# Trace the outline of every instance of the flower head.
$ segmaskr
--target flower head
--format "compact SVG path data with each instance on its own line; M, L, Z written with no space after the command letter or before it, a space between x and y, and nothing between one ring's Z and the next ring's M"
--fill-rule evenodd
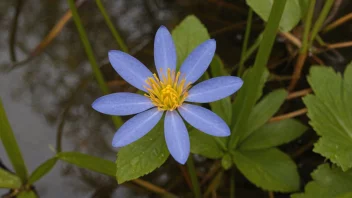
M218 116L211 111L203 107L191 104L191 102L204 103L216 101L235 93L242 86L243 82L240 78L232 76L215 77L192 86L192 84L198 80L207 69L214 55L216 47L216 42L212 38L206 41L193 50L181 66L179 71L176 71L176 51L170 32L162 25L156 33L154 44L154 56L156 68L158 74L153 74L143 64L133 57L123 52L114 50L109 52L109 59L112 65L118 74L131 85L145 92L144 96L139 94L122 92L111 94L99 98L91 105L94 109L102 113L121 116L128 115L137 114L122 125L115 134L112 143L113 147L120 147L125 146L139 139L149 132L160 120L165 112L164 129L165 139L170 153L178 163L184 164L189 156L190 148L190 142L187 129L183 121L183 118L191 125L201 131L210 135L222 137L230 135L230 130L226 123Z

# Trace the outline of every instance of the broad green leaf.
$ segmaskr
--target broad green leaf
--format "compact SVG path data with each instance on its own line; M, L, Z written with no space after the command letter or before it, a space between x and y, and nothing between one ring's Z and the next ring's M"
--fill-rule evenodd
M20 198L37 198L37 195L32 191L23 191L21 192L15 197Z
M245 101L241 100L245 97L244 94L246 92L246 88L248 90L252 88L254 85L248 82L252 75L253 76L254 75L253 70L251 67L244 72L242 79L244 83L240 90L237 92L236 97L233 104L232 105L232 117L235 119L237 119L240 113L241 106L245 104ZM262 95L262 91L267 80L269 76L269 72L266 68L265 71L263 75L262 74L262 79L260 80L258 85L259 87L258 91L256 94L256 103Z
M305 187L305 193L298 193L291 195L291 198L343 198L348 197L347 194L351 195L352 189L352 170L346 171L348 172L343 172L340 168L333 165L331 168L329 164L321 164L317 169L313 171L311 175L314 181L309 182Z
M20 188L22 183L19 177L5 170L0 168L0 188L11 188L13 189Z
M118 183L122 183L126 181L132 180L140 177L151 172L162 165L166 160L168 158L169 154L164 137L164 130L163 121L160 121L149 133L140 139L133 143L122 148L118 151L116 165L117 169L116 176Z
M16 140L6 115L1 99L0 100L0 137L4 147L11 162L13 167L14 167L16 174L20 177L22 181L26 181L28 175L26 166L25 165L23 158Z
M343 194L336 197L337 198L351 198L352 196L352 192L348 192L348 193Z
M221 163L222 167L226 170L230 169L233 164L232 158L230 154L228 153L226 153L222 158Z
M176 47L177 57L177 68L181 67L180 66L186 58L197 46L210 38L208 31L197 17L193 15L188 15L172 32L172 36Z
M301 18L301 7L299 1L300 0L288 0L285 7L282 18L280 22L280 28L283 32L287 32L291 30L297 25ZM246 0L247 4L265 21L267 21L273 4L273 0Z
M298 0L300 6L301 12L301 16L302 20L304 18L306 13L307 13L309 5L309 1L311 0Z
M58 153L57 156L59 159L75 165L79 167L87 169L96 172L104 174L110 176L115 177L116 169L115 164L111 161L103 159L98 157L92 156L86 154L75 152L61 152L63 153Z
M249 123L248 123L246 131L243 136L242 140L248 137L249 136L256 130L262 126L279 110L280 106L284 103L285 99L287 96L287 91L283 89L278 89L268 94L257 104L256 104L251 113L248 120Z
M276 122L268 123L256 130L246 139L244 141L240 146L240 150L255 150L268 148L278 146L289 142L293 140L302 135L308 128L304 125L297 121L293 119L287 119Z
M231 101L230 97L227 97L220 100L210 103L211 108L213 112L220 116L227 124L230 124L231 123L232 113L231 105ZM224 66L219 56L217 55L215 55L210 65L211 73L213 77L230 75L225 71L225 70Z
M315 66L311 68L308 81L312 88L315 95L311 94L303 98L303 100L308 109L308 116L310 119L310 124L321 138L318 141L314 146L314 150L312 151L319 153L341 167L345 171L352 167L352 140L352 105L350 104L352 100L352 63L347 68L344 78L343 80L340 74L335 72L332 68L319 66Z
M53 168L57 161L57 157L55 157L48 160L43 163L33 171L33 172L29 177L29 178L27 182L28 184L32 184L40 179L45 175Z
M299 188L299 176L297 170L296 164L286 154L275 148L270 148L268 149L252 151L235 151L233 154L233 158L234 162L243 175L254 184L262 189L270 191L291 192L297 191Z
M221 158L224 154L224 152L214 136L209 135L198 130L193 128L193 129L189 131L191 150L192 153L197 154L204 156L208 158L215 159Z

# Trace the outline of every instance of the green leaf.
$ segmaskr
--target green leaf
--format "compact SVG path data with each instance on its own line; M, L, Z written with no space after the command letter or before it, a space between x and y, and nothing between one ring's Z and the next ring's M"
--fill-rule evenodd
M226 170L230 169L233 164L232 158L230 154L228 153L226 153L222 158L221 163L222 167Z
M205 27L197 17L193 15L188 15L172 32L172 36L176 47L177 57L177 68L181 67L180 66L186 58L197 46L210 38L209 34L206 28Z
M115 164L111 161L103 159L98 157L92 156L86 154L75 152L61 152L63 153L58 153L57 156L59 159L75 165L79 167L87 169L96 172L104 174L110 176L115 177L116 169Z
M268 123L264 125L255 131L246 139L241 143L240 148L242 150L255 150L268 148L278 146L289 142L293 140L302 135L308 128L304 125L297 121L293 119L287 119L276 122Z
M159 167L165 162L169 155L169 151L168 151L164 137L163 128L163 121L160 121L149 133L140 139L133 143L121 148L118 152L117 157L116 165L117 169L116 176L118 183L120 184L126 181L132 180L149 173Z
M37 198L37 195L32 191L23 191L21 192L15 197L20 198Z
M201 155L211 159L216 159L221 158L224 154L223 150L217 141L215 137L202 132L196 129L192 128L189 132L191 148L192 153Z
M319 153L341 167L345 171L352 167L352 140L352 107L351 103L352 95L352 63L347 67L344 79L342 79L341 75L335 72L332 68L315 66L311 68L308 80L315 94L306 96L303 100L308 109L308 116L310 119L310 124L321 138L318 141L314 146L314 150L312 151Z
M329 164L321 164L311 175L314 181L309 182L305 187L305 193L298 193L291 195L291 198L333 198L337 197L340 198L345 197L347 193L351 196L352 188L352 170L346 171L348 172L343 172L339 167L333 166L331 168Z
M228 107L232 106L231 105L231 101L230 97L227 97L220 100L210 103L210 106L213 112L220 116L227 124L230 124L231 123L232 113L232 109ZM211 73L213 77L230 75L225 71L225 70L224 66L219 56L217 55L215 55L210 65Z
M348 193L343 194L336 197L337 198L351 198L352 196L352 192L348 192Z
M286 4L282 18L280 22L280 28L283 32L287 32L291 30L297 25L301 18L301 7L299 1L300 0L288 0ZM273 4L273 0L246 0L247 4L265 21L267 21Z
M280 106L284 103L285 99L287 96L287 91L283 89L278 89L268 94L257 104L255 106L250 114L248 121L246 132L244 134L242 138L242 140L248 137L249 136L256 130L262 126L279 110Z
M22 183L21 184L21 179L15 175L5 170L0 168L0 188L11 188L13 189L20 188Z
M23 158L16 140L6 115L1 99L0 100L0 137L4 147L11 162L15 170L16 174L20 177L23 182L26 181L28 175L26 166L25 165Z
M233 158L234 162L238 168L247 179L257 186L265 190L271 191L290 192L297 191L299 188L299 176L297 170L296 164L286 154L275 148L268 149L252 151L235 151L233 154Z
M57 161L57 157L54 157L50 159L41 164L39 167L37 167L29 177L29 178L27 182L28 184L32 184L40 179L45 175L53 168Z

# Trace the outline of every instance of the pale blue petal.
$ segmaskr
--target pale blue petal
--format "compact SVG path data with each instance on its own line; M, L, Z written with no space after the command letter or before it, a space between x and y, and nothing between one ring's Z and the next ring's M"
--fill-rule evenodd
M243 82L240 78L232 76L223 76L221 77L216 77L202 82L196 85L190 89L188 93L189 93L188 98L187 96L186 101L193 102L206 103L215 101L226 97L234 93L239 89L240 89L243 83Z
M230 134L230 130L228 126L221 118L211 111L202 107L194 105L184 103L183 105L178 108L179 111L182 117L190 124L197 129L201 131L210 135L222 137L231 135Z
M187 129L182 119L178 114L177 111L168 111L166 114L165 118L164 127L165 138L167 145L168 149L175 160L181 164L185 164L188 158L190 151L190 141Z
M109 50L109 60L113 67L120 76L126 81L133 86L143 91L147 92L147 90L143 87L146 85L145 81L146 81L148 77L152 77L152 74L149 69L146 68L140 61L126 53L119 51L115 50L111 50L110 52Z
M204 42L191 52L191 53L186 59L183 63L180 69L181 75L185 75L186 83L195 83L203 74L207 69L209 65L213 58L215 51L216 47L216 43L214 39L210 39Z
M156 68L160 79L161 78L162 78L162 72L165 76L166 76L167 69L169 68L174 71L176 70L176 52L174 43L171 35L167 28L163 26L161 26L158 30L155 37L154 44L154 57ZM161 73L160 69L163 69Z
M113 138L112 145L114 147L122 147L127 145L137 140L145 135L158 123L161 118L163 113L162 111L158 111L157 108L154 108L138 114L133 117L127 121L118 129Z
M110 115L116 115L120 116L136 114L146 110L149 109L154 106L149 98L146 97L138 94L132 93L125 93L121 92L123 93L116 93L103 96L95 100L92 105L93 109L94 109L99 112Z

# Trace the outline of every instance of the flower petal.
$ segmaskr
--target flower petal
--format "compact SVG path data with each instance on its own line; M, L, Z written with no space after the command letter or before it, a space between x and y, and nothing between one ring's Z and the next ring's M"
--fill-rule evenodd
M216 47L216 43L214 39L210 39L204 42L191 52L191 53L186 59L183 63L180 69L181 75L185 75L186 83L193 83L197 81L203 74L207 69L214 55Z
M210 135L222 137L231 135L230 134L230 130L228 126L221 118L211 111L202 107L194 105L188 104L184 104L178 108L179 111L182 117L190 124L197 129L201 131Z
M161 78L162 78L162 72L165 76L166 76L167 69L170 68L172 72L176 70L176 52L174 43L171 35L167 28L163 26L161 26L158 30L155 37L154 44L154 57L156 68L160 79ZM161 73L160 69L163 69Z
M206 103L215 101L226 97L236 92L242 86L243 82L240 78L232 76L224 76L220 77L216 77L202 82L196 85L189 90L188 94L189 94L186 99L186 101L193 102Z
M138 94L132 93L113 93L115 94L111 94L103 96L95 100L92 105L93 109L94 109L99 112L110 115L117 115L119 116L136 114L146 110L149 109L154 106L149 98L146 97Z
M140 61L126 53L119 51L115 50L111 50L110 52L109 50L109 60L113 67L120 76L126 81L133 86L143 91L147 92L147 90L143 87L146 85L145 81L146 81L148 77L152 77L152 74L149 69L146 68Z
M161 118L163 113L162 111L158 111L156 107L147 111L138 114L130 119L126 122L118 129L113 138L112 145L114 147L122 147L127 145L137 140L145 135L158 123Z
M169 111L166 113L164 125L165 138L167 145L168 149L175 160L181 164L185 164L188 158L190 151L190 141L187 129L182 119L177 112L178 111Z

